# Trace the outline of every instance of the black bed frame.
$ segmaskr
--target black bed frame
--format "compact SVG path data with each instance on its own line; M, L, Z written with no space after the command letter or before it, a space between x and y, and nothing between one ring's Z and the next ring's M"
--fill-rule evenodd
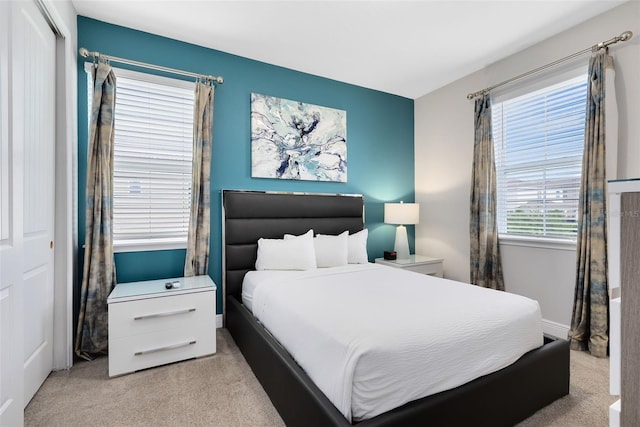
M318 388L287 352L266 330L242 304L241 295L242 280L247 271L254 269L258 238L282 238L285 233L301 234L313 227L316 234L338 234L346 230L353 233L364 228L364 204L362 196L310 194L223 190L223 281L225 325L287 426L351 426L347 420ZM512 365L453 389L422 398L357 424L362 427L387 426L510 426L531 416L535 411L569 393L569 346L567 341L545 337L545 345L527 353Z

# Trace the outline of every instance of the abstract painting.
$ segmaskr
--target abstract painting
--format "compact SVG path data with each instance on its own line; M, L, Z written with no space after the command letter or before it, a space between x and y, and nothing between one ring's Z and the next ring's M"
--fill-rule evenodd
M300 180L342 182L347 182L346 115L346 111L253 93L251 93L251 102L252 177Z

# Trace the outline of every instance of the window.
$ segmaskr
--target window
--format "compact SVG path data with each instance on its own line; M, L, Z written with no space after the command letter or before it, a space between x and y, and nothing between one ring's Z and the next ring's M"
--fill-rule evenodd
M496 103L492 107L492 120L497 176L498 227L500 235L567 240L576 240L579 191L580 187L584 136L587 81L586 74L575 78Z
M116 252L138 250L186 248L190 212L192 167L194 83L114 68L117 79L114 143L114 179L113 226L114 248ZM90 87L88 93L90 99L92 91Z

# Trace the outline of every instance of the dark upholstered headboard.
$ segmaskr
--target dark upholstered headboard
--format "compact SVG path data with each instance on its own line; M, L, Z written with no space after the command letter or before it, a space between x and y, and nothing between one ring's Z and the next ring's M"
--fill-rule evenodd
M247 271L255 269L255 264L257 253L257 242L259 238L282 238L286 233L300 235L312 228L316 234L338 234L346 230L351 234L364 229L364 201L362 195L350 195L286 193L251 191L222 190L223 222L223 282L224 296L233 295L241 302L241 290L243 278Z

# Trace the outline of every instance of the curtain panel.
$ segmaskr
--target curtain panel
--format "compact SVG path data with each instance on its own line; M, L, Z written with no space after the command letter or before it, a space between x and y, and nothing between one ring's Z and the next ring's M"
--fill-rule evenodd
M193 159L191 203L189 229L184 271L184 276L205 275L208 271L210 244L210 170L212 151L212 136L214 87L212 83L197 82L195 87Z
M99 61L92 71L94 83L90 128L87 169L86 202L86 225L84 261L80 300L80 307L75 347L76 355L91 361L97 354L106 352L108 348L108 324L107 297L115 285L116 279L113 245L113 170L114 148L114 114L116 90L116 79L111 67L107 62Z
M496 185L496 170L491 125L491 99L489 93L475 100L474 121L475 128L470 211L470 283L480 286L504 291L504 284L498 240Z
M578 219L576 278L574 302L569 338L572 349L586 351L597 357L606 357L608 348L609 311L608 286L606 201L607 193L606 166L606 93L615 91L613 85L607 87L605 80L606 68L613 68L613 60L604 49L591 57L589 65L584 149Z

